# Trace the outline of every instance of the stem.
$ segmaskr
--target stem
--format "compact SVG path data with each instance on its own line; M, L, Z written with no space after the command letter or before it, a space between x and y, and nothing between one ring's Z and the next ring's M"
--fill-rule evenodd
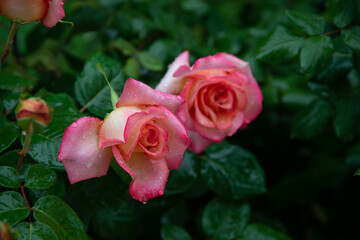
M29 133L27 133L24 144L23 148L19 155L20 155L19 158L17 168L18 173L20 174L22 162L23 159L26 155L29 149L29 147L31 140L32 134L30 130Z
M21 170L22 161L23 159L26 155L29 149L30 141L31 143L32 131L32 122L30 122L28 126L28 130L23 147L20 153L19 152L19 156L17 168L18 173L20 174ZM20 188L22 196L24 199L27 207L30 211L29 216L30 225L32 222L32 216L31 218L32 213L32 209L30 205L26 196L24 186L24 182L22 181L20 181Z
M1 65L3 65L7 56L10 52L10 49L14 39L14 37L18 27L18 23L16 22L17 21L13 22L8 38L7 43L5 47L5 49L1 59Z

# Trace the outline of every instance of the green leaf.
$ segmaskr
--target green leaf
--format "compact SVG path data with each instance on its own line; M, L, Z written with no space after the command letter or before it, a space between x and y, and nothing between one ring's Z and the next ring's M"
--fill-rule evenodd
M82 223L74 211L64 202L60 199L54 196L45 196L38 200L35 204L33 208L34 216L36 220L49 226L54 232L60 240L78 240L87 239L87 236L84 227Z
M21 221L27 217L29 213L29 211L23 198L19 193L12 191L8 191L0 193L0 221L6 222L10 224L11 225L13 225Z
M142 51L137 53L137 56L141 64L146 68L151 71L160 71L163 69L163 65L161 61L155 56L149 52L145 51Z
M35 164L30 167L25 177L25 187L29 188L40 189L45 189L50 187L55 183L57 176L55 171L46 166L42 164Z
M15 123L10 122L2 115L4 114L0 114L0 153L4 150L8 148L20 135L20 131L19 127L16 126Z
M120 64L116 61L102 54L96 54L87 60L83 69L82 73L75 83L75 92L76 98L83 107L87 109L92 113L100 117L104 117L107 113L113 110L111 101L110 92L109 88L105 80L102 75L97 68L97 64L100 63L104 71L110 80L111 79L110 83L117 93L121 92L125 82L121 69Z
M350 95L343 98L339 99L335 102L335 111L334 115L333 124L335 131L337 135L342 141L347 142L353 139L355 131L358 126L358 120L360 116L360 107L359 105L360 99L352 95Z
M0 157L0 166L6 166L16 169L17 167L19 156L18 152L22 151L20 150L13 150L6 153ZM33 163L33 161L28 156L23 157L20 174L19 176L21 181L22 180L24 179L28 169Z
M265 225L259 224L249 224L246 228L244 232L244 236L243 239L246 240L290 240L292 239L280 232L276 231L269 227Z
M20 187L20 178L18 173L17 170L11 167L5 166L1 166L0 169L0 185L10 188L16 188Z
M305 75L308 79L314 76L327 61L331 57L333 49L333 44L329 36L313 36L306 40L300 54L300 65L303 70Z
M210 189L223 196L235 199L244 199L266 192L264 173L256 159L252 154L241 148L235 145L231 145L223 141L221 144L213 144L205 150L205 156L201 161L201 173L204 180L206 182Z
M35 202L43 196L52 195L59 197L61 199L63 199L65 195L65 182L63 178L64 177L59 176L56 181L50 188L44 189L33 189L35 188L29 189L30 196L32 201Z
M291 28L297 33L304 36L313 35L315 35L323 33L326 23L325 19L322 17L315 14L302 12L294 11L290 10L286 10L285 13L288 18L290 25Z
M350 47L351 49L357 53L360 53L360 27L358 26L355 27L347 30L343 30L341 33L342 38L346 45Z
M9 90L19 92L23 92L28 90L35 86L35 82L19 76L7 74L5 73L0 73L0 89L5 90Z
M166 195L170 195L175 194L182 193L189 189L191 186L196 180L198 175L196 170L199 159L197 159L197 155L188 151L186 151L184 155L183 160L179 169L170 172L168 180L166 185L165 192Z
M110 43L110 48L113 48L121 51L123 55L128 56L130 56L135 53L136 50L134 46L128 41L122 38L117 38L117 39Z
M16 225L14 229L19 233L17 240L57 240L58 238L52 230L51 228L44 224L37 222L30 224L27 222L23 222L17 225Z
M214 199L207 205L204 211L202 218L202 225L205 232L207 236L214 240L224 240L228 239L231 240L236 239L241 237L250 217L250 208L249 204L245 203L231 203L225 202L219 199Z
M33 159L39 163L42 163L51 167L55 169L63 170L64 168L62 163L58 161L58 154L63 134L65 130L71 123L75 121L82 116L78 111L73 102L71 98L67 94L62 93L58 94L51 94L42 97L54 110L53 118L47 128L40 133L33 135L30 145L30 149L28 153Z
M182 228L178 226L174 225L163 225L161 229L161 236L162 240L191 240L191 236Z
M284 27L278 26L273 32L268 35L262 44L257 51L256 58L270 63L277 63L284 62L290 60L294 58L298 55L301 48L303 44L303 38L294 34L290 31Z
M131 57L132 58L127 59L124 68L124 72L129 76L135 79L137 79L139 77L141 68L139 63L135 58Z
M337 10L334 17L333 21L336 26L340 28L343 28L350 24L354 17L355 17L357 8L357 0L342 0L340 1L339 2L339 6L337 6Z
M322 99L317 99L312 102L304 109L296 114L292 122L291 131L291 137L295 137L305 139L309 139L321 133L327 125L330 116L331 110L331 105L326 101Z
M118 197L112 197L111 201L107 200L97 201L96 203L97 207L98 207L94 213L94 217L92 217L92 226L97 229L96 234L107 239L118 239L133 233L134 212L131 206L128 205L125 201Z

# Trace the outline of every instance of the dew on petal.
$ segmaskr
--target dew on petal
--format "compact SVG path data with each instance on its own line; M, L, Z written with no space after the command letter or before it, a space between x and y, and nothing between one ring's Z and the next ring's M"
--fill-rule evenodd
M78 124L75 122L71 124L71 127L76 128L78 127Z

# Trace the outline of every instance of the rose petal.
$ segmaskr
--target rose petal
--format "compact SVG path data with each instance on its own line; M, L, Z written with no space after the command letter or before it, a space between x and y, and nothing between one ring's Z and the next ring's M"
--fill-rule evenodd
M159 118L154 120L154 122L165 128L168 134L168 140L166 144L169 146L169 151L166 157L166 161L169 169L178 169L180 166L183 158L183 154L190 144L190 140L187 133L186 129L179 119L171 112L166 109L162 107L160 110L163 112L165 112L166 116L165 118ZM166 111L168 112L167 115Z
M251 71L249 63L242 60L232 55L225 53L218 53L214 56L219 56L227 59L236 64L236 70L244 74L248 78L251 83L256 83L256 81Z
M130 77L126 82L124 87L123 92L118 101L116 105L117 107L129 105L158 105L163 106L167 108L172 112L176 112L177 108L185 101L181 97L155 90L143 83L135 80Z
M122 107L118 108L113 111L108 115L100 129L99 134L99 147L102 148L125 142L124 134L126 123L129 117L134 114L141 111L141 109L137 107L127 106Z
M245 90L247 98L247 104L245 110L243 111L246 124L247 123L248 123L255 119L260 113L262 110L262 103L263 97L260 89L257 83L250 83L246 86Z
M174 61L174 62L169 65L167 73L165 75L157 86L156 89L157 90L178 95L181 91L185 83L184 84L184 79L180 78L173 77L174 72L180 67L183 66L189 67L189 51L185 51L179 55Z
M124 159L122 154L121 153L118 148L118 146L112 146L112 151L115 158L118 164L133 178L135 177L134 173L131 170L127 165Z
M52 27L56 25L61 19L65 17L65 13L63 7L63 0L48 0L49 7L47 13L45 17L41 20L43 25L47 27Z
M190 151L197 153L201 153L206 147L212 143L212 141L210 141L202 137L196 132L192 131L188 131L189 137L191 140L191 144L189 147Z
M198 59L191 68L187 66L181 66L173 75L173 77L177 78L181 78L187 75L193 74L197 72L210 70L212 71L217 70L228 71L236 69L236 65L232 62L225 58L224 57L215 55L216 56L209 56L202 58Z
M133 179L130 185L129 192L132 197L136 200L143 202L145 202L152 198L163 195L165 187L169 172L165 159L157 160L151 160L147 157L145 153L136 153L134 152L129 160L125 162L129 171L132 173ZM115 158L118 155L114 154Z
M99 149L98 144L98 132L102 122L100 119L88 117L83 117L73 123L65 130L59 153L58 160L63 162L71 184L83 180L95 177L99 177L106 174L112 158L112 153L110 148Z
M228 129L208 128L194 122L194 126L195 130L199 135L208 140L214 142L218 142L222 141L225 137L230 136L231 136L243 125L244 121L244 115L241 111L236 111L235 116L232 122L232 123Z

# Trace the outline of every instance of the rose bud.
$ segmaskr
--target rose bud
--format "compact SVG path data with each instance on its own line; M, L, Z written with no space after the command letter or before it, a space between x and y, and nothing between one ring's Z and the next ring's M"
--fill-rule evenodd
M163 194L170 169L176 169L180 167L184 153L190 143L186 129L174 113L184 101L181 97L157 91L144 84L133 79L128 79L124 86L123 92L116 104L116 108L103 121L97 118L84 117L71 124L65 131L60 148L58 160L63 162L71 184L87 179L105 175L114 156L117 162L132 178L129 190L130 195L137 200L143 202Z
M40 20L44 26L48 27L52 27L56 25L65 15L63 7L63 0L0 0L0 15L3 14L8 18L13 21L18 21L21 23L26 23Z
M39 98L33 97L22 101L21 100L16 109L17 124L25 131L33 133L40 132L47 127L50 122L52 118L51 117L53 110L47 105L45 101Z
M190 150L200 154L210 143L222 141L225 137L233 135L240 128L244 128L253 120L257 117L262 110L262 94L256 81L252 73L248 63L230 54L222 53L198 59L193 66L189 66L189 53L186 51L178 56L175 60L169 67L168 71L159 84L155 89L172 94L178 94L185 99L185 103L180 106L177 111L177 115L181 119L188 131L191 141Z

